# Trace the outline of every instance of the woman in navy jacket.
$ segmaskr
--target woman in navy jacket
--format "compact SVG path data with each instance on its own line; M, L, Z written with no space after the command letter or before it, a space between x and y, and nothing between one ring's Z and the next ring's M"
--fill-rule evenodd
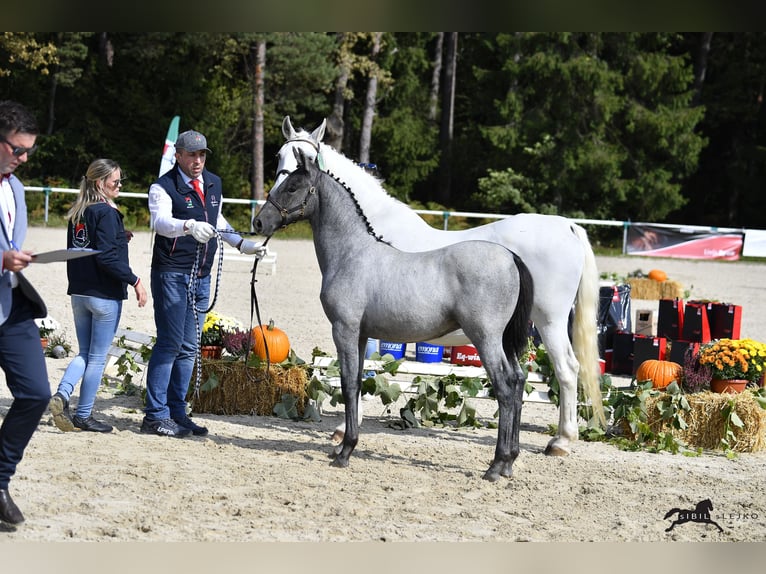
M147 293L138 276L134 274L129 265L128 246L129 237L123 225L123 216L115 204L122 182L121 168L111 159L97 159L91 163L81 183L78 197L68 213L67 248L89 248L99 251L95 256L72 259L67 262L68 293L71 297L79 353L70 363L49 406L56 426L63 431L78 429L97 432L110 432L113 427L92 417L92 409L105 367L107 355L119 323L123 300L127 298L127 285L133 287L140 308L147 303ZM69 411L69 400L76 385L82 379L77 408L73 417Z

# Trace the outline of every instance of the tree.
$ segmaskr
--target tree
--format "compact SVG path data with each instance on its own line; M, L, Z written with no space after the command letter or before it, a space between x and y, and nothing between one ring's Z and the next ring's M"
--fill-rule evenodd
M442 94L442 100L440 144L441 159L439 169L439 185L437 197L442 204L448 204L451 198L452 174L451 170L453 146L454 109L456 78L458 32L451 32L446 34L446 62Z
M696 172L683 191L691 204L676 214L681 221L694 221L708 225L763 228L762 215L766 202L762 189L766 173L766 111L763 104L766 73L766 36L762 33L717 33L711 38L706 63L703 89L699 99L707 114L699 128L710 140L710 145L702 152ZM689 34L685 36L687 49L694 53L705 39L698 34Z
M494 164L485 164L491 177L504 172L505 190L488 191L490 180L482 181L482 190L472 197L479 202L511 213L522 206L511 203L515 193L519 193L538 211L565 215L658 221L685 203L680 186L693 171L706 139L695 132L705 110L690 105L693 94L693 70L687 54L678 51L680 36L673 34L498 34L491 44L492 55L499 61L500 79L488 69L477 69L478 88L495 96L496 122L479 129L495 152L489 155ZM497 151L502 151L505 159L498 161Z
M370 63L368 75L368 85L365 98L360 133L359 156L359 163L368 163L369 159L370 143L373 121L376 109L376 102L378 87L378 78L382 74L375 62L381 49L381 43L382 33L376 32L372 34L372 44L370 56Z
M391 86L379 100L371 145L371 157L378 166L379 173L383 176L386 190L403 201L419 200L426 203L434 199L434 187L430 185L430 180L436 173L439 158L438 139L438 125L429 119L428 112L431 102L428 87L431 81L434 43L439 40L434 33L407 34L399 33L386 38L388 48L381 56L380 65L388 70L393 80Z
M254 82L253 92L254 98L253 154L253 180L252 185L253 199L264 199L264 79L264 72L266 64L266 42L262 40L257 42L254 49L256 53L256 66L253 74Z
M15 70L35 71L41 75L48 75L50 71L49 66L58 63L58 58L56 48L52 43L40 40L33 33L21 32L1 32L0 37L0 78L12 76Z
M48 112L48 123L46 131L48 135L53 134L55 121L55 108L56 92L59 87L70 88L82 77L83 71L82 64L88 55L88 47L84 42L94 33L69 33L59 32L54 34L52 42L56 47L57 60L52 66L52 72L50 76L50 86Z
M438 109L438 98L440 91L440 79L442 67L442 56L444 36L444 32L438 32L436 43L434 50L433 67L430 96L429 117L430 121L436 121Z
M347 95L347 87L351 71L352 61L348 39L349 34L345 33L336 34L337 42L337 62L338 74L336 80L331 114L327 118L326 133L324 141L339 152L343 147L345 102Z

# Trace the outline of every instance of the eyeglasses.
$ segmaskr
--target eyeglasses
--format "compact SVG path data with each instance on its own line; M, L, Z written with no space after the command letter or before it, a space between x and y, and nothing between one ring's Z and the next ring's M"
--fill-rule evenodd
M108 183L115 189L121 186L123 186L123 182L128 178L121 178Z
M14 157L19 157L25 154L32 156L38 146L27 147L17 146L13 144L6 139L0 135L0 140L6 144L11 148L11 152Z

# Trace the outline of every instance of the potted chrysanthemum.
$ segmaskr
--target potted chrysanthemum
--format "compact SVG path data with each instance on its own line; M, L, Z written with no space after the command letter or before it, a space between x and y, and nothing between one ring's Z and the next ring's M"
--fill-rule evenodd
M715 392L726 392L735 393L743 391L748 383L756 383L763 375L766 368L766 344L752 339L732 339L724 338L711 341L701 346L699 353L699 364L705 366L709 366L712 371L711 390Z
M201 354L203 358L209 358L220 359L224 344L224 334L242 329L241 323L235 319L211 311L206 314L200 338Z

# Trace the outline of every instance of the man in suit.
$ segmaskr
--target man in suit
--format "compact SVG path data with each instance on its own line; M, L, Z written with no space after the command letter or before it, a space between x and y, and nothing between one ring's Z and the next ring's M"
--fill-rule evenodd
M11 101L0 101L0 250L2 257L0 268L0 364L13 400L0 425L0 521L13 525L23 522L25 518L9 494L9 483L51 397L46 365L34 318L47 316L45 303L21 272L32 261L31 252L21 249L27 230L27 213L23 185L13 173L35 151L38 128L34 116L21 104Z

